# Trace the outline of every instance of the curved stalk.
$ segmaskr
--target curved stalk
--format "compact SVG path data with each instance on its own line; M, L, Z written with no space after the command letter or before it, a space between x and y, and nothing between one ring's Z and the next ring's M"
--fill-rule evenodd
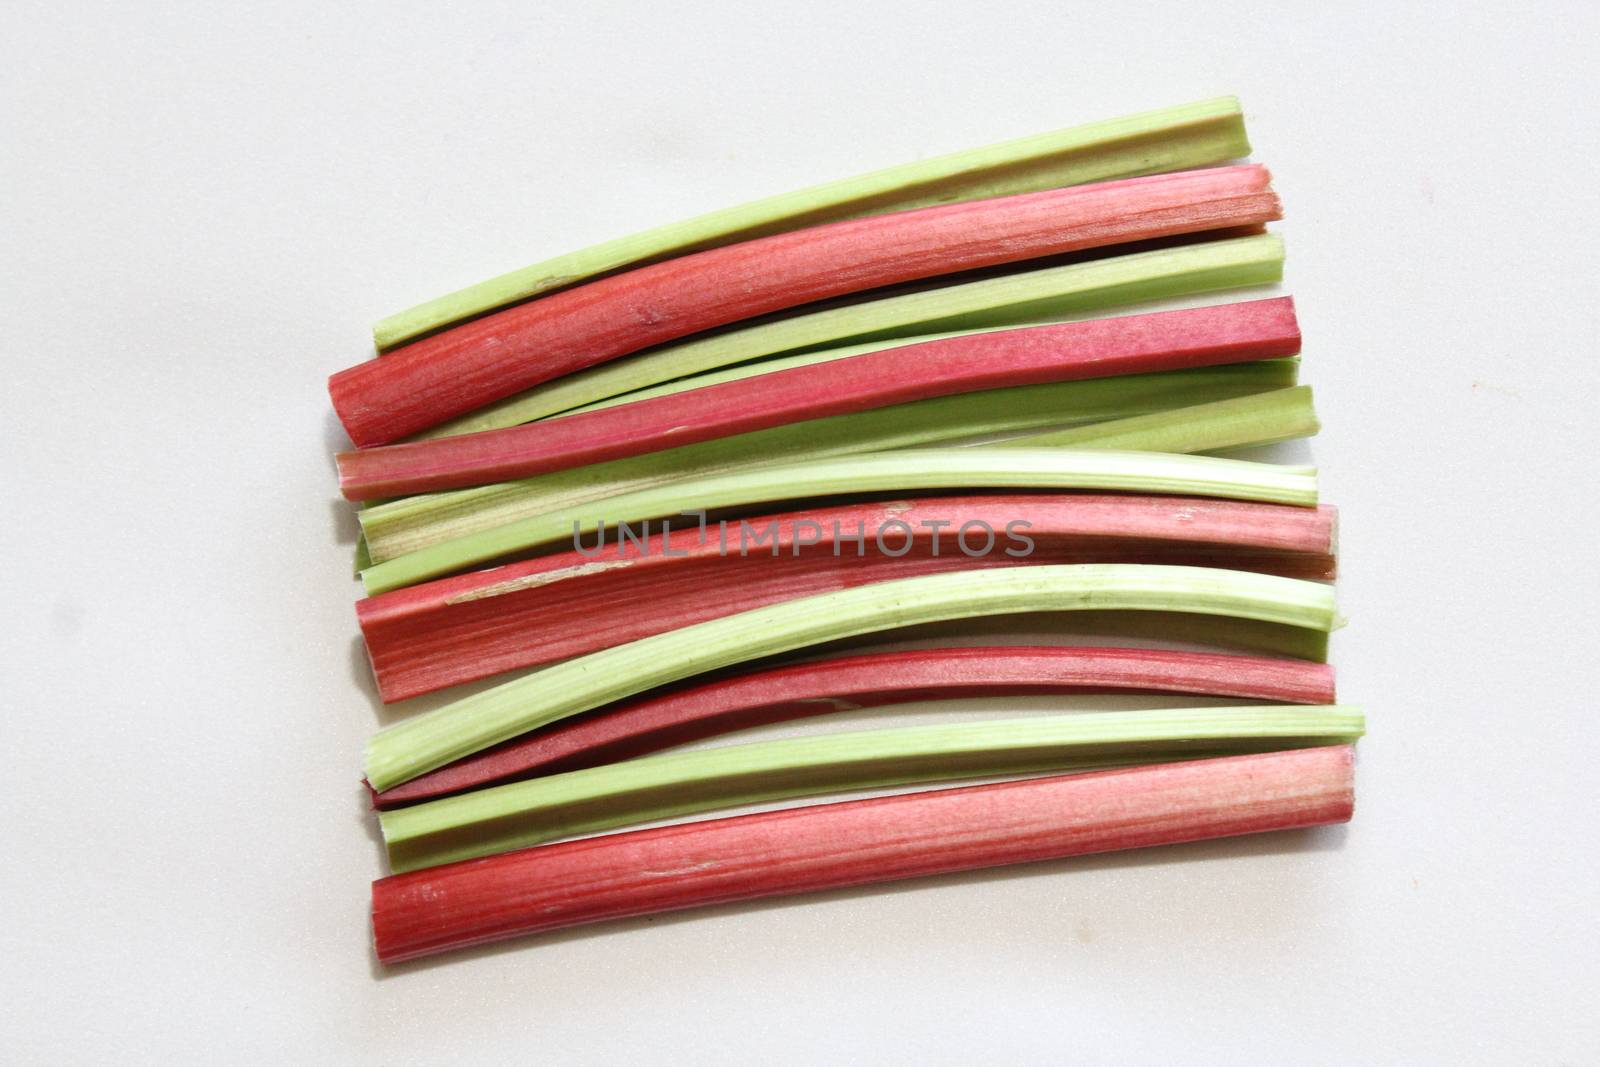
M1077 563L1152 563L1218 567L1314 579L1332 578L1335 513L1331 507L1309 508L1189 497L1071 494L997 494L865 502L696 526L658 529L642 540L611 538L605 543L427 582L358 601L357 617L381 698L387 703L505 672L528 669L737 612L883 580L988 567ZM1220 632L1212 644L1228 644Z
M372 884L373 935L377 956L386 964L543 931L681 909L1111 851L1345 822L1353 811L1353 748L1347 745L1322 747L910 793L880 798L817 805L633 831L528 849L381 879Z
M1122 763L1351 743L1362 735L1365 720L1351 707L1289 705L1083 713L831 733L658 755L499 786L379 813L391 869L397 873L501 853L557 839L727 807L843 791L1006 774L1079 769Z
M911 343L1040 321L1082 316L1142 302L1281 281L1284 255L1281 237L1263 234L1109 257L897 295L730 328L666 345L557 379L424 431L418 438L433 438L507 427L623 398L640 399L684 391L688 378L696 387L754 376L849 355L858 355ZM841 345L789 361L786 367L764 357Z
M337 454L341 492L349 499L362 500L499 483L815 419L880 409L924 399L992 389L1186 369L1298 355L1301 339L1291 297L1282 297L1139 315L1016 328L909 345L841 361L639 402L630 406L440 440L410 442Z
M1250 152L1237 99L1225 97L1032 136L894 167L713 212L562 255L434 299L380 321L374 328L375 345L382 350L476 315L626 267L774 233L865 215L1201 166L1243 157Z
M379 731L368 742L365 767L368 783L380 791L545 724L705 672L838 639L928 623L979 616L1048 611L1114 610L1191 612L1272 622L1327 632L1339 624L1331 588L1317 583L1229 570L1154 565L1088 564L1005 568L889 581L770 606L689 626L554 665Z
M771 236L647 266L495 313L416 342L401 352L344 369L328 378L329 395L345 431L359 448L391 443L542 383L671 341L769 313L892 285L1124 243L1259 225L1282 216L1265 167L1242 165L1153 176L949 205L837 223Z
M1279 703L1326 704L1334 701L1334 670L1326 664L1248 655L1109 647L983 646L910 650L838 657L743 673L655 693L551 725L453 763L374 796L375 807L387 809L494 784L614 763L700 740L773 723L905 703L1005 696L1160 692L1230 697Z
M1199 456L1089 449L992 448L912 450L781 466L763 466L747 472L680 481L526 519L393 559L361 572L367 593L380 593L533 548L556 544L602 524L634 523L653 518L779 501L871 492L961 488L1084 489L1202 496L1310 506L1317 502L1314 469Z
M772 463L792 463L853 454L948 444L1087 422L1100 422L1289 386L1297 382L1298 360L1290 359L984 391L919 401L874 411L810 421L518 481L410 497L365 507L358 515L373 562L380 563L403 554L536 515L680 479L726 473Z

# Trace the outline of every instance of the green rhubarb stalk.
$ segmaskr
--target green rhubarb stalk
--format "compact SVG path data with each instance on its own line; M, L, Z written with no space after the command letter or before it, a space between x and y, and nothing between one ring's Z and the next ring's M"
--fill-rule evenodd
M1328 661L1330 638L1327 632L1254 620L1172 612L1130 611L1085 611L1049 615L1011 616L962 620L916 628L895 636L909 640L964 643L1036 643L1044 633L1065 643L1107 644L1114 638L1154 643L1167 647L1231 648L1319 662ZM876 639L870 635L831 646L835 652L871 646Z
M1111 765L1350 743L1364 734L1364 717L1356 707L1256 706L1092 713L843 732L661 754L494 787L378 813L392 871L397 873L524 848L556 839L720 808L835 792L1017 773L1080 770Z
M1276 235L1260 235L1170 248L1033 271L846 305L696 337L559 378L423 432L422 437L448 436L520 424L713 369L773 355L850 342L860 345L846 355L897 347L914 334L919 342L932 332L946 336L1017 324L1076 317L1140 302L1280 281L1284 246Z
M542 725L705 672L826 642L909 626L982 616L1061 611L1164 611L1249 619L1328 632L1339 626L1332 588L1318 583L1218 568L1121 564L1027 565L950 573L883 582L796 600L707 621L564 661L381 730L368 741L365 768L368 783L378 792Z
M1002 447L1084 447L1181 453L1195 453L1252 445L1262 445L1315 435L1321 427L1313 408L1311 386L1300 386L1045 433L1028 435L998 443Z
M494 309L623 268L762 236L848 218L1203 166L1245 156L1250 152L1237 99L1228 97L1042 134L928 160L918 161L721 210L556 257L427 302L382 320L374 328L375 344L381 350Z
M368 594L385 592L516 553L573 539L576 531L594 532L602 522L609 525L780 501L858 493L944 489L1083 489L1206 496L1309 506L1317 502L1315 469L1173 454L1092 449L978 447L910 450L783 465L762 465L749 470L673 482L527 518L400 556L360 572Z
M837 456L957 443L1090 421L1099 422L1294 385L1299 370L1296 360L1274 360L1216 367L1015 387L927 399L882 409L803 422L511 482L415 496L363 508L359 516L372 560L376 563L544 513L683 479L751 469L766 464L807 462Z

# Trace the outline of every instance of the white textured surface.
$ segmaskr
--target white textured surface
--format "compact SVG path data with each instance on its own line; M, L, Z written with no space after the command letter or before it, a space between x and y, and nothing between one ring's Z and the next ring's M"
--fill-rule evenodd
M4 214L0 393L6 502L0 793L0 1047L8 1063L108 1057L390 1063L520 1057L540 1062L1281 1062L1595 1062L1597 971L1595 569L1596 12L1586 4L1354 9L1342 18L1281 2L1200 15L1194 4L986 7L942 2L774 5L344 4L9 4L0 41ZM1369 706L1356 822L1346 831L1182 848L607 927L379 976L369 959L365 884L380 868L355 783L361 742L377 721L354 649L347 518L334 500L324 375L364 355L369 322L407 303L570 247L742 199L944 150L1224 92L1238 92L1289 209L1290 278L1308 336L1306 368L1329 427L1314 449L1345 517L1343 602L1355 622L1335 643L1344 698Z

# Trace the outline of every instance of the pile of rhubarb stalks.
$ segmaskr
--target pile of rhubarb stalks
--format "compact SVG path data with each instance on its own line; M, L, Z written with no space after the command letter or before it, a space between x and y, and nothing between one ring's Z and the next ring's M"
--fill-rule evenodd
M373 883L375 952L387 963L560 927L703 905L1104 851L1346 821L1351 814L1353 744L1365 727L1358 709L1336 705L1326 640L1334 627L1335 514L1319 502L1315 470L1215 454L1315 433L1311 391L1298 383L1301 339L1291 298L1229 295L1281 280L1280 204L1265 168L1252 164L1238 103L1227 98L1044 134L781 195L571 253L424 304L376 326L379 355L331 377L332 402L355 448L336 457L343 495L360 506L360 629L385 703L479 682L466 694L376 732L364 765L393 873ZM910 702L1074 694L1193 694L1203 707L1060 712L742 740L751 726ZM720 808L928 784L937 788L717 817ZM1041 612L1063 640L996 643L995 616L1037 629Z

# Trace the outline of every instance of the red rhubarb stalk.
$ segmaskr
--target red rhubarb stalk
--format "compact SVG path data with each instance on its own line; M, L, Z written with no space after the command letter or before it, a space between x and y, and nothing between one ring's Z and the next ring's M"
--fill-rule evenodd
M387 963L588 923L717 904L1089 854L1349 821L1353 808L1353 747L1331 746L913 793L682 824L534 847L379 879L373 886L372 919L377 956Z
M1333 669L1326 664L1253 656L1127 648L990 646L887 652L804 663L679 687L562 721L374 795L375 806L384 809L499 782L596 766L755 726L858 709L922 701L982 697L1121 692L1163 692L1257 699L1273 703L1329 704L1335 701Z
M1183 310L1040 326L945 338L782 371L562 418L478 433L342 453L337 458L342 493L352 501L397 496L517 479L763 429L957 393L1251 361L1299 354L1300 335L1290 297Z
M359 601L356 612L381 695L387 703L514 669L536 666L756 607L879 581L967 569L1041 563L1135 562L1222 566L1306 578L1332 577L1335 509L1166 496L1044 494L936 498L864 503L729 521L726 526L658 531L642 543L613 537L603 548L577 549L396 590ZM594 530L584 530L583 544L593 544Z
M351 439L361 447L391 442L550 379L686 335L802 304L893 284L1089 248L1265 222L1281 217L1265 168L1247 165L1152 176L926 208L820 226L731 245L628 271L470 321L334 375L328 383L333 404Z

